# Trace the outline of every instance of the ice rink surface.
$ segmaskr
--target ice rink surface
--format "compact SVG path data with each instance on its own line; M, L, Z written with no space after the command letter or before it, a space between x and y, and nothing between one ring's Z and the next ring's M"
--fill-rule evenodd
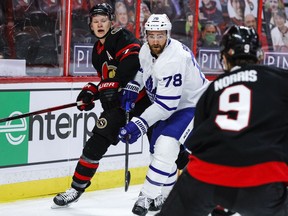
M124 186L120 188L104 190L95 191L91 192L85 192L81 197L78 202L74 203L68 208L51 209L53 202L52 200L54 196L42 198L38 198L5 203L0 203L0 216L132 216L133 214L131 211L134 204L135 203L142 185L137 185L135 186L130 186L127 192L124 191ZM146 216L151 216L156 213L150 212Z
M134 215L131 211L134 204L135 203L142 185L137 185L135 186L130 186L127 192L124 191L124 186L120 188L104 190L95 191L91 192L85 192L81 197L77 203L73 203L70 207L66 208L55 209L51 209L53 202L52 200L54 196L24 200L0 204L0 216L132 216ZM148 212L147 216L151 216L155 215L155 212ZM235 216L239 216L237 213Z

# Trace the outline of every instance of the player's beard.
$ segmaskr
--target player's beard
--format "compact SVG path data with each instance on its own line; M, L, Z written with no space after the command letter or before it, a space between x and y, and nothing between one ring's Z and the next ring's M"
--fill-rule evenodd
M165 47L165 43L162 47L160 44L152 45L149 44L149 48L150 48L152 54L157 55L157 56L162 53Z

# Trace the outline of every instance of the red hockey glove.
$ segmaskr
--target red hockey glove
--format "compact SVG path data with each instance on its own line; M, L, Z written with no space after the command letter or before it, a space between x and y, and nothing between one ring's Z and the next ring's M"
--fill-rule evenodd
M77 108L81 111L86 110L84 111L88 111L94 108L95 104L94 105L94 100L98 99L99 98L97 86L92 83L89 82L83 87L81 92L79 94L77 98L77 101L81 101L86 104L85 105L77 106Z

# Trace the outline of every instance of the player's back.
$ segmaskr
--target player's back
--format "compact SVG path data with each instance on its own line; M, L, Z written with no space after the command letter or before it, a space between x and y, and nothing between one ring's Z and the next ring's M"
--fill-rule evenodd
M288 170L287 166L288 160L288 72L280 69L276 69L265 66L251 66L241 68L220 76L209 86L198 102L196 110L193 133L191 137L185 142L185 146L192 151L191 159L187 169L191 176L208 183L235 187L247 187L266 184L273 182L284 182L288 181Z
M195 154L199 153L199 157L214 163L236 166L244 166L266 161L281 160L287 161L288 155L288 71L265 66L257 66L243 67L232 72L220 76L208 87L207 91L201 99L197 108L195 120L195 130L191 140L191 145L197 147ZM215 148L213 152L207 151L211 148ZM196 144L203 143L200 147ZM209 146L204 144L209 142Z

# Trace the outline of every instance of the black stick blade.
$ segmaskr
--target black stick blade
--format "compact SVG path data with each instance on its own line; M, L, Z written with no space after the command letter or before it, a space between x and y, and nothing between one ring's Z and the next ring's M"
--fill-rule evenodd
M129 191L128 190L128 188L130 184L131 176L130 171L126 171L128 172L125 172L125 192Z

